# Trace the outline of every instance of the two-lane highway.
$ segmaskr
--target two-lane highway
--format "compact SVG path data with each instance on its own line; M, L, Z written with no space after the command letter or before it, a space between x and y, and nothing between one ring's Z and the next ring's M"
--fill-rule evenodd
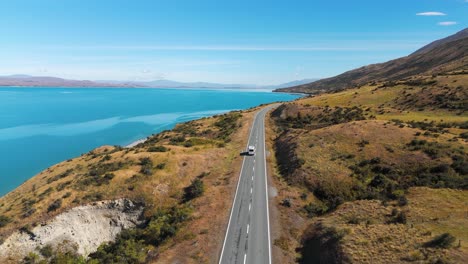
M265 144L265 131L264 122L266 113L278 105L272 105L259 110L255 116L251 129L248 142L248 146L255 146L255 156L245 156L242 165L241 171L224 241L219 262L221 264L229 264L233 263L238 264L256 264L271 263L271 250L268 197Z

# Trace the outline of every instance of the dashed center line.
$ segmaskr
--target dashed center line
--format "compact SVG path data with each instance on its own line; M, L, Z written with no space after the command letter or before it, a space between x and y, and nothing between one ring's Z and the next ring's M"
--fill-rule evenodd
M244 262L243 263L245 264L246 262L246 256L247 256L245 252L244 257Z
M250 193L253 193L253 188L251 187Z
M249 229L250 225L248 223L247 225L247 234L249 234Z
M249 205L249 212L251 209L251 202Z

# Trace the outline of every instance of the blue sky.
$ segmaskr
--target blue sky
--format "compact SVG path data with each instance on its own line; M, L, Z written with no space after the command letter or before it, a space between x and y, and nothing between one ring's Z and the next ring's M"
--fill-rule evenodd
M230 83L275 84L299 79L328 77L367 64L381 62L408 54L431 41L450 35L466 27L468 20L468 0L400 0L386 1L364 0L346 1L304 0L236 1L204 0L41 0L0 1L0 75L19 74L43 75L77 79L106 80L142 80L165 79L184 81L204 81Z

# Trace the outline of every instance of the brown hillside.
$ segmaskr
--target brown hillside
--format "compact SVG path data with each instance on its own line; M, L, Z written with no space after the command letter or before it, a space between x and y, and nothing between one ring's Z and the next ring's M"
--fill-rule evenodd
M371 82L399 80L405 78L417 75L425 75L438 74L453 71L468 71L468 30L466 29L453 36L434 42L414 53L408 56L383 63L370 65L346 72L337 76L298 86L275 90L280 92L318 93L318 92L342 90L361 86Z
M274 180L278 190L276 201L280 212L281 234L274 242L285 262L314 263L462 263L468 256L468 235L465 230L467 225L465 213L468 184L468 140L468 75L460 72L449 72L441 75L416 76L399 80L372 83L358 88L300 99L283 105L273 112L268 132L275 150L276 163Z

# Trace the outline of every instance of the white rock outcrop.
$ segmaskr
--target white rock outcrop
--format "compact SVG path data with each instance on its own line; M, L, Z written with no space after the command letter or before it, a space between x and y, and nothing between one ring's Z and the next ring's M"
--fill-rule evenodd
M118 234L124 229L134 227L140 223L143 210L142 206L138 205L127 199L121 199L112 201L102 201L83 206L78 206L58 215L47 223L32 228L30 233L18 231L9 236L0 247L0 259L10 257L22 258L30 252L34 252L38 248L48 245L55 247L65 242L68 244L77 246L77 252L82 255L86 256L93 252L104 242L113 241Z

